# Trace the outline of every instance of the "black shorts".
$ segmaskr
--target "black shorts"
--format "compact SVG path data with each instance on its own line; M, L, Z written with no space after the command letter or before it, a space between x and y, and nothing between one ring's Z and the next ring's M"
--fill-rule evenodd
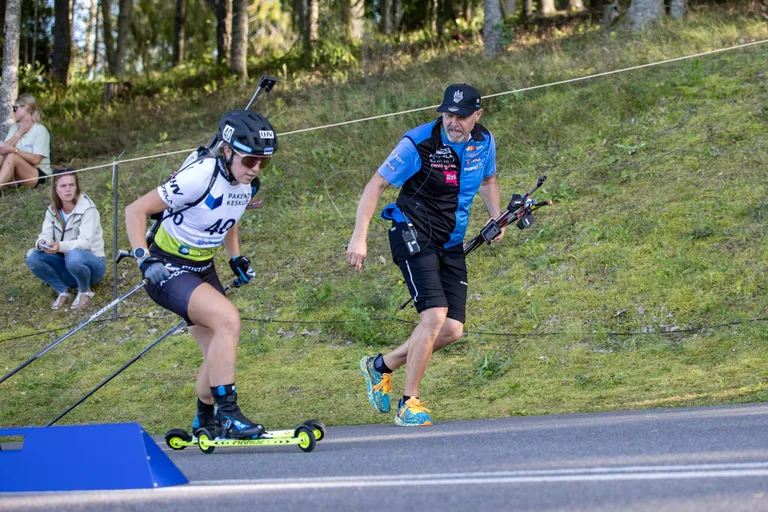
M408 229L406 223L393 223L388 233L393 260L400 268L416 308L419 313L427 309L441 307L448 307L447 317L464 323L466 315L467 283L467 270L462 243L448 249L439 248L429 244L429 240L419 234L418 241L421 248L420 252L414 255L410 255L402 235L404 229Z
M45 182L49 175L45 173L38 168L37 169L38 175L38 179L33 188L36 188Z
M167 279L155 285L148 284L145 288L150 298L159 305L181 316L190 326L194 325L188 315L188 305L191 294L201 283L208 283L224 295L224 290L217 275L213 259L200 262L188 260L165 252L154 245L150 248L151 256L161 259L168 265L172 275Z

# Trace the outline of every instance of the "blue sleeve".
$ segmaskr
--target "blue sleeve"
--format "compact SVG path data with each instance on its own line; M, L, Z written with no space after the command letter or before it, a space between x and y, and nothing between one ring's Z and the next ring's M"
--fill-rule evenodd
M487 178L495 174L497 170L496 165L496 148L495 139L491 134L488 152L488 156L483 174L483 178Z
M404 137L398 144L378 170L379 174L392 185L400 187L421 168L421 160L418 151L413 143L410 139Z

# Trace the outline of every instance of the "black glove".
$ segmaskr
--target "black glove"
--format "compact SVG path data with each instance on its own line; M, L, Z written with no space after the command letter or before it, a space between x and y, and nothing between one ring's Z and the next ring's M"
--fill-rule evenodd
M248 258L241 256L237 256L230 259L229 264L237 279L243 284L250 282L255 276L255 271L250 267L251 262Z
M157 284L169 278L171 274L162 260L149 256L148 256L136 262L144 278L149 280L150 284Z

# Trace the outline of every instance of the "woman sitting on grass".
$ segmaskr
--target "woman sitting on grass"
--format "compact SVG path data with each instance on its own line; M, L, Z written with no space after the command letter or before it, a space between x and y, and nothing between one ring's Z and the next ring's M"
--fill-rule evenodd
M68 289L77 287L78 293L70 309L74 310L83 307L95 295L91 288L101 280L106 270L106 264L100 216L94 202L82 192L77 174L55 174L52 189L52 203L46 210L41 232L38 236L34 248L27 253L26 264L35 275L53 288L59 294L52 305L52 310L59 310L73 295Z
M8 132L4 143L0 144L0 189L8 182L24 180L19 186L30 188L35 188L51 173L50 158L50 136L48 130L41 124L42 112L38 109L34 98L29 94L22 94L13 105L15 123Z

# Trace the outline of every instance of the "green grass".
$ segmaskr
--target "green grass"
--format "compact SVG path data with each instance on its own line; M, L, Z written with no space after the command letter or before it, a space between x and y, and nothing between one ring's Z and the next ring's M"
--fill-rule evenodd
M421 390L438 420L761 401L768 397L767 324L748 320L766 316L766 202L768 106L766 46L757 47L486 101L483 122L497 137L499 177L504 200L528 187L542 173L550 178L537 197L556 199L529 231L510 230L503 244L481 248L469 258L468 336L433 357ZM263 175L263 208L245 214L241 222L242 252L253 259L258 283L231 293L245 320L238 358L238 381L245 412L269 426L287 426L312 416L334 425L392 421L370 410L356 365L361 356L390 349L406 340L417 314L396 309L407 295L389 255L385 223L372 221L367 264L360 276L349 269L343 258L361 189L404 131L433 117L430 111L281 138L275 164ZM469 81L488 94L768 38L768 25L730 11L701 9L682 22L670 22L638 34L607 35L589 25L548 33L546 39L523 39L506 55L489 61L474 49L457 46L430 53L420 61L399 55L379 74L339 83L308 81L280 85L260 107L280 132L433 104L447 83ZM177 321L142 295L128 300L120 313L136 317L89 326L5 383L0 425L45 424ZM191 338L186 333L169 338L71 414L63 422L138 421L153 433L189 424L194 406L194 375L201 358ZM98 147L77 165L99 164L126 148L130 157L206 143L219 112L243 102L250 91L228 88L210 96L191 93L189 99L117 107L56 143L73 147L86 144L87 133L99 130ZM90 313L50 312L53 296L22 264L40 224L48 193L42 190L6 193L0 202L1 273L2 339L80 322ZM119 245L125 248L121 208L169 174L183 156L121 165ZM5 373L50 343L56 334L0 342L0 368ZM106 170L84 173L85 190L99 203L108 247L112 246L110 176ZM121 291L140 278L131 264L119 268ZM482 202L477 200L469 232L474 236L486 218ZM96 303L105 303L112 292L110 281L97 287ZM404 371L394 376L395 393L402 391ZM229 269L220 255L220 274L228 279ZM746 323L709 329L711 325L741 321Z

